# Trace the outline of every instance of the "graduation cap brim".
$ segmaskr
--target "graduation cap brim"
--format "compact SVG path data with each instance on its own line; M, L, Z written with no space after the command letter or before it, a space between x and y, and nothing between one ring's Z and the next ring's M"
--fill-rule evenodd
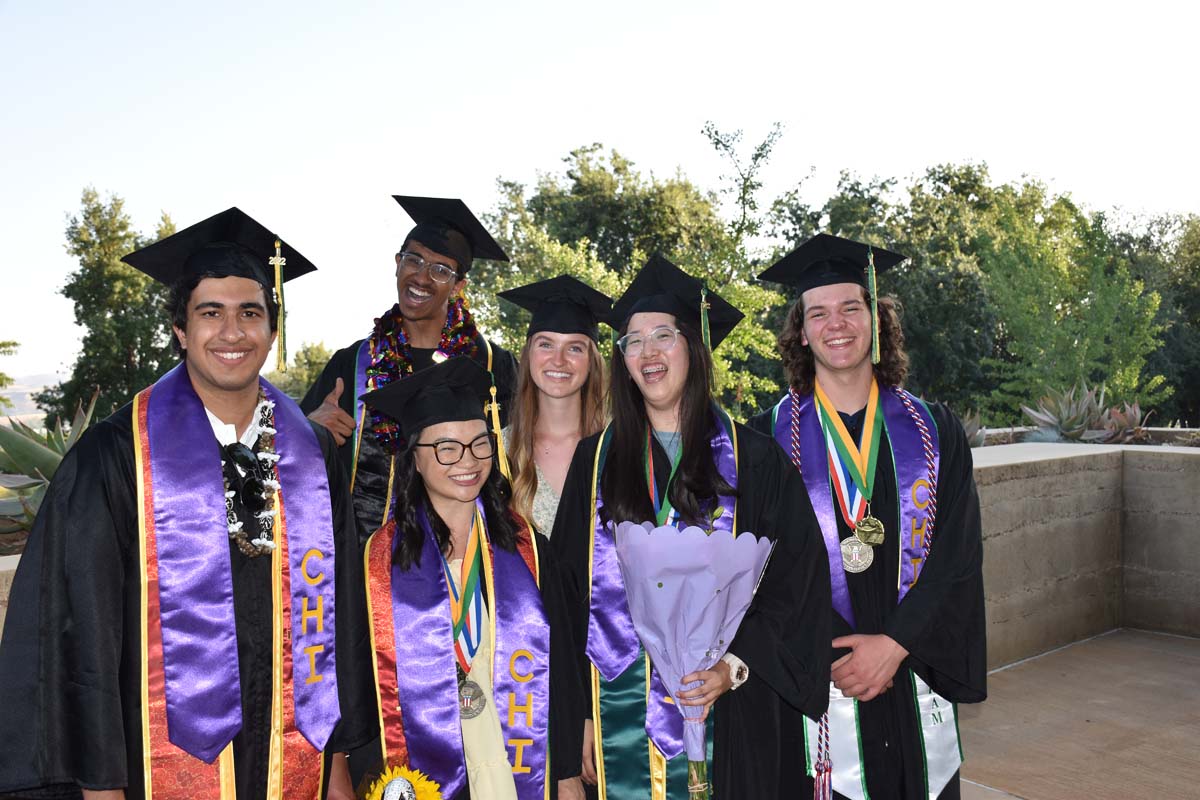
M582 334L598 341L599 322L606 320L611 312L613 303L611 298L571 276L561 275L553 278L498 293L499 297L531 312L531 319L527 332L527 338L539 332L546 331L567 334Z
M411 438L428 426L444 422L475 420L485 421L484 404L489 392L490 380L487 371L470 357L461 356L452 358L392 382L381 388L363 395L363 402L395 420L399 425L405 437Z
M164 284L172 286L183 280L201 275L250 277L268 288L275 285L275 269L268 261L275 256L276 234L236 207L232 207L122 258L124 262ZM284 282L317 270L310 261L281 238L281 255L286 259L281 274Z
M706 291L702 302L703 282L686 273L660 255L654 255L636 275L623 295L615 301L611 317L614 327L623 332L633 314L647 312L668 313L700 329L701 325L701 304L706 301L711 349L715 350L724 339L743 318L744 314L711 290Z
M759 275L757 279L788 285L801 293L817 287L841 283L854 283L864 287L868 286L867 272L870 256L873 260L876 272L881 273L905 261L905 255L857 241L822 233L809 239Z
M474 258L502 261L510 260L506 253L461 199L393 195L394 199L416 223L416 228L408 235L430 249L457 261L461 272L467 272Z

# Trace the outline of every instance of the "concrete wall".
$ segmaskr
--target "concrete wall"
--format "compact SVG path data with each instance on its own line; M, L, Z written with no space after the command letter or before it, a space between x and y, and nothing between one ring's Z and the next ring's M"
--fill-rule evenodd
M4 618L8 607L10 589L17 564L20 556L0 556L0 630L2 630Z
M1089 445L1016 444L975 449L974 454L984 530L984 572L987 606L989 666L999 666L1118 626L1121 603L1122 455L1120 448Z
M1123 603L1122 624L1145 629L1200 636L1200 449L1195 448L1125 447L1123 469L1124 503L1123 526Z
M1200 636L1200 514L1194 511L1200 492L1200 449L1178 447L1015 444L973 450L984 531L984 563L990 667L1004 665L1121 625Z

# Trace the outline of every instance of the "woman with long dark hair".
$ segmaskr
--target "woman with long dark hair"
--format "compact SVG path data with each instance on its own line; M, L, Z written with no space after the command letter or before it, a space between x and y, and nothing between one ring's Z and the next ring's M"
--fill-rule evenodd
M542 533L550 535L570 460L580 439L599 432L606 422L604 360L598 348L600 322L611 313L612 299L573 277L564 275L502 292L498 296L532 312L525 344L520 354L515 407L509 410L510 425L502 433L511 468L515 507Z
M581 441L570 467L552 538L560 563L576 649L591 705L584 710L583 780L596 783L600 799L686 797L686 759L680 754L674 727L683 725L668 693L654 667L621 632L631 629L624 585L611 557L615 525L628 521L751 533L775 541L775 550L755 598L725 656L713 668L684 676L683 685L699 684L678 694L681 702L711 710L715 719L711 775L717 798L788 796L791 765L779 763L780 717L804 713L820 716L826 701L827 667L822 655L829 626L829 587L820 540L800 481L772 440L734 423L714 399L712 352L743 316L739 311L666 260L656 256L639 272L612 312L621 334L611 370L612 422L604 432Z
M494 463L497 441L485 422L484 403L489 387L488 374L471 359L455 358L365 396L365 402L398 421L406 442L396 461L395 517L376 532L366 545L367 591L381 729L379 753L388 771L403 767L422 772L439 785L446 800L471 797L504 800L542 800L553 769L578 769L578 749L550 762L551 686L551 651L561 646L551 639L551 619L562 605L555 602L558 580L550 574L545 542L512 507L510 483ZM577 779L559 788L563 797L583 797ZM569 656L557 660L569 667Z

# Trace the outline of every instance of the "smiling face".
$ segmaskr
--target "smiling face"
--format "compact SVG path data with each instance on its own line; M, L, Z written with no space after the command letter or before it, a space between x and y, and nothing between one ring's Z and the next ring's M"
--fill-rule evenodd
M544 394L556 398L565 398L580 392L587 380L589 372L590 352L593 344L590 338L582 334L567 334L545 331L535 333L530 339L527 351L530 375L537 389Z
M397 293L401 312L405 320L420 321L445 318L450 298L465 287L466 279L452 280L444 284L434 281L428 269L412 270L401 266L399 254L396 258ZM404 244L404 251L415 254L427 262L444 264L457 271L460 267L455 260L437 253L414 240L410 240Z
M678 335L673 346L665 350L656 345L654 331L660 328L675 329L676 321L673 315L661 312L641 312L631 316L625 335L636 334L642 337L643 347L637 356L624 355L624 363L648 408L676 417L688 376L689 362L688 340L682 335Z
M863 287L853 283L842 283L818 287L804 292L801 299L804 311L801 343L812 350L817 378L821 379L823 373L844 373L870 368L871 334L871 315Z
M181 347L186 350L186 361L192 383L202 398L212 393L239 393L257 389L257 378L274 340L265 302L265 289L256 280L231 276L220 278L204 278L192 290L187 306L185 330L175 325L173 329Z
M451 466L438 463L434 447L414 447L414 466L423 479L428 497L436 504L440 500L464 503L474 502L491 473L493 457L477 458L469 446L464 448L461 460ZM453 440L468 445L489 432L483 420L469 420L433 424L422 430L418 438L418 444L435 444L441 441Z

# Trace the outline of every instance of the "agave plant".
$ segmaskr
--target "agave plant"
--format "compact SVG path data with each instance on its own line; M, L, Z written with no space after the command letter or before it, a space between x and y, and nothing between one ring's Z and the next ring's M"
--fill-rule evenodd
M60 419L53 428L41 433L19 421L10 419L8 425L0 425L0 535L20 534L30 530L50 481L66 453L76 442L90 423L99 392L97 390L86 409L80 403L70 427L65 431ZM13 542L6 547L0 542L0 549L13 549Z
M1139 402L1131 404L1127 402L1121 407L1115 406L1104 412L1100 420L1101 430L1089 431L1086 438L1108 444L1125 444L1149 442L1151 437L1145 424L1153 412L1142 413Z
M985 444L987 432L986 428L982 427L981 420L981 416L978 411L972 410L966 413L960 420L967 438L970 447L974 448L981 447Z
M1036 409L1022 405L1022 410L1038 429L1036 438L1053 440L1083 441L1086 433L1098 429L1106 390L1102 384L1097 398L1096 389L1089 389L1083 381L1075 386L1062 392L1051 389L1039 401Z

